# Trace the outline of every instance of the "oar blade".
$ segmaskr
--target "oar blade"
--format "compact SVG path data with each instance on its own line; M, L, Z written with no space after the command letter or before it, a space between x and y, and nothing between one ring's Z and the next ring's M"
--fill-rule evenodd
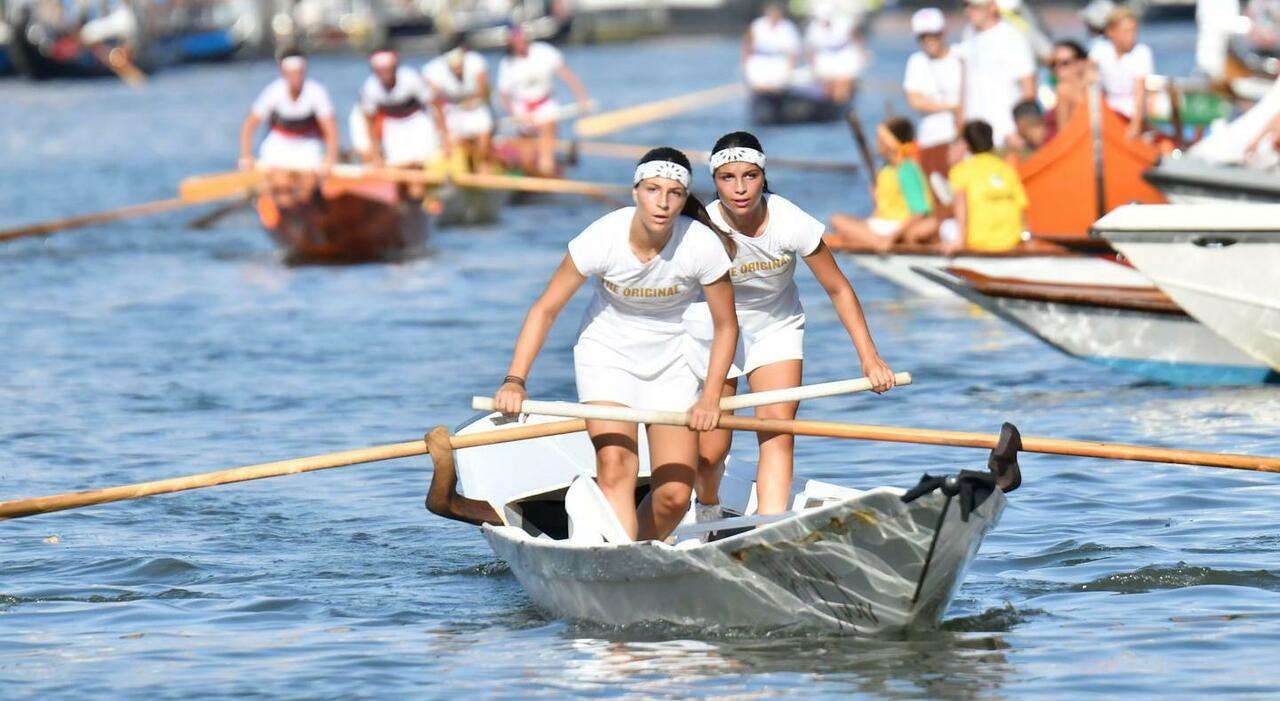
M263 181L264 174L255 170L245 170L188 177L179 184L179 197L185 202L191 203L211 201L246 195L254 187Z

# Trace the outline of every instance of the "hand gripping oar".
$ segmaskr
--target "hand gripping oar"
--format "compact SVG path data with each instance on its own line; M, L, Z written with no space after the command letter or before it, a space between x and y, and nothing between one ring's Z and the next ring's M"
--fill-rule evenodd
M234 483L415 456L442 451L448 458L447 470L452 471L452 450L557 435L585 430L584 420L570 420L509 428L451 437L446 429L436 428L425 439L311 456L107 488L0 502L0 520L16 518L125 500ZM747 393L734 398L738 404L752 406L789 401L815 387L827 387L826 395L867 390L871 383L864 379L798 387L785 396L775 392L758 393L763 399ZM910 374L902 373L895 376L896 384L910 384ZM449 487L452 493L457 478L450 475ZM443 486L444 481L433 477L433 491L438 480ZM466 498L454 494L458 501ZM434 437L435 449L430 449ZM481 503L492 513L487 504ZM844 388L834 392L837 386Z
M719 428L732 430L949 446L994 449L999 447L1001 435L994 434L915 428L801 420L766 419L725 415L720 417ZM1271 457L1186 450L1127 444L1020 436L1021 451L1062 455L1214 467L1280 473L1280 457ZM564 402L525 400L521 412L531 414L666 425L688 425L688 416L685 412L658 411ZM473 398L473 408L482 409L493 402L490 398Z

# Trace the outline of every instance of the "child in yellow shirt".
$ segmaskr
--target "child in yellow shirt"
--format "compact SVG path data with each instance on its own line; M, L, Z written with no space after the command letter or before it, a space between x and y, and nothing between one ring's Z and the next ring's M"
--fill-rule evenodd
M873 194L875 210L871 217L863 218L845 214L833 214L830 224L834 235L844 244L884 252L890 251L897 242L926 243L936 238L938 226L932 195L918 160L918 148L915 143L915 130L910 121L896 116L880 124L877 129L877 149L886 164L876 175Z
M949 184L953 193L955 217L960 235L957 240L946 243L947 254L952 255L964 248L977 251L998 252L1011 250L1021 242L1025 226L1024 213L1027 206L1027 199L1017 171L1008 163L993 153L993 135L991 126L984 121L976 120L964 124L962 137L971 155L950 169Z

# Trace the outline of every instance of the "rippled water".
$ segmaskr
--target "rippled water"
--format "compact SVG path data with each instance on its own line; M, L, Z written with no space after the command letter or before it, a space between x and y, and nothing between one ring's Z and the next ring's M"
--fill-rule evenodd
M654 696L941 698L1061 698L1078 693L1195 698L1208 694L1270 696L1280 680L1274 661L1280 626L1280 538L1275 529L1280 478L1255 473L1027 455L1024 484L990 537L939 632L872 640L657 628L612 629L547 620L472 528L432 517L420 507L429 472L426 459L406 460L147 499L0 524L0 697L303 698ZM234 216L208 232L184 228L192 212L0 245L0 495L9 498L124 483L300 455L413 439L427 428L466 419L470 395L488 393L503 373L519 321L574 234L602 211L596 202L561 200L510 211L493 227L437 232L432 256L401 265L286 269L249 215ZM1014 420L1025 433L1266 454L1280 454L1280 393L1273 389L1187 389L1143 383L1062 356L1002 323L960 305L930 305L848 266L883 352L895 368L913 371L917 385L889 394L814 401L806 416L980 431ZM264 63L167 71L138 93L110 82L48 85L0 84L0 226L169 196L181 175L229 167L242 108L273 70ZM617 106L727 82L736 50L728 40L672 40L647 45L571 48L570 57L605 106ZM813 440L799 441L800 473L855 486L914 483L920 472L979 466L985 457L970 450ZM804 274L801 288L810 308L808 378L813 381L856 375L857 361L816 285ZM862 179L779 171L770 174L774 187L819 214L868 206ZM740 125L741 104L633 130L618 139L706 148L718 133ZM570 345L584 294L553 333L529 383L535 396L571 397ZM761 132L774 154L853 158L853 148L839 124ZM865 121L877 118L910 45L884 31L863 108ZM1190 65L1191 29L1169 24L1146 30L1166 70ZM358 60L332 58L313 62L345 110L364 71ZM589 160L574 177L622 182L630 173L624 163Z

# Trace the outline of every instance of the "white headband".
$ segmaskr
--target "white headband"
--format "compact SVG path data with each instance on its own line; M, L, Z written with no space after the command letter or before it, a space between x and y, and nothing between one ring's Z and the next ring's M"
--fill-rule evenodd
M718 168L733 162L743 162L756 165L763 170L766 164L765 154L757 150L746 147L733 147L719 150L710 156L709 163L710 170L713 175Z
M373 53L370 57L370 64L375 68L389 68L395 66L397 62L397 56L393 51L384 50Z
M633 186L648 178L661 177L677 181L686 188L690 185L692 176L689 169L677 163L663 160L654 160L639 164L636 169L633 180Z
M291 55L281 60L280 65L281 69L293 71L304 70L307 65L306 59L301 56L295 55Z

